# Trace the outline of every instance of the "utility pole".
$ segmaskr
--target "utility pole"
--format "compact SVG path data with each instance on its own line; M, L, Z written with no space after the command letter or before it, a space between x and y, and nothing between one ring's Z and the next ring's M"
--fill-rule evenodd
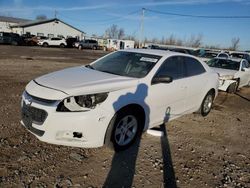
M54 17L57 18L57 11L55 9Z
M139 47L144 47L144 20L145 8L142 8L142 12L141 23L141 31L139 43Z

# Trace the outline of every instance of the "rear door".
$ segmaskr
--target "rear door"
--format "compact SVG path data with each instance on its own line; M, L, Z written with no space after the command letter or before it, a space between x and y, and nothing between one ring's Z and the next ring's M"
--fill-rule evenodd
M149 117L150 117L151 126L157 125L179 116L186 111L185 103L186 93L186 85L184 65L184 58L181 56L173 56L166 59L157 72L155 76L161 75L162 76L171 76L174 80L170 83L164 83L152 84L148 92L148 101L150 108L150 113Z
M197 60L195 58L189 57L185 57L185 61L184 62L186 70L186 74L187 78L186 77L187 85L187 96L186 94L187 99L185 103L186 108L187 106L187 111L191 111L195 109L200 106L203 99L204 98L207 91L204 91L204 88L206 88L206 84L208 80L206 73L206 71L202 64Z

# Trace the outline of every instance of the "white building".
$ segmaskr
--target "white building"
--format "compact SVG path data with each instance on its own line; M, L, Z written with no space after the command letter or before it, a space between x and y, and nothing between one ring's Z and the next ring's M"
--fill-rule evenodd
M0 16L0 32L12 32L11 26L21 23L27 22L31 20L16 18L10 17Z
M72 37L76 37L80 39L81 40L85 38L85 32L81 31L81 30L76 28L73 26L68 24L57 18L42 20L33 20L35 21L24 19L10 17L0 16L0 32L11 32L21 34L19 35L25 34L29 34L38 36L55 37L65 37L63 38Z
M62 37L66 38L71 37L76 37L80 39L84 39L85 33L82 31L68 24L57 18L52 18L54 19L40 20L26 22L14 25L11 26L12 30L12 32L20 34L20 35L25 34L29 34L39 36L56 37Z

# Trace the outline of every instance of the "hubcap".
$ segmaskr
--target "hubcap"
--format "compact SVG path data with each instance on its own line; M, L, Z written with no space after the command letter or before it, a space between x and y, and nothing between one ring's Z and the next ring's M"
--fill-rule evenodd
M203 111L206 113L209 112L212 106L213 97L210 95L208 95L205 100L204 103L203 107Z
M118 145L122 146L126 145L131 142L134 138L136 134L138 128L138 124L137 120L134 116L130 115L127 115L119 121L118 125L116 126L115 133L115 141Z

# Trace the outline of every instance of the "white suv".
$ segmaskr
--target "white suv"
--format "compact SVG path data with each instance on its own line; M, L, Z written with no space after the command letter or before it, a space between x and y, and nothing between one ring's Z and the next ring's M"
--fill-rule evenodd
M44 40L39 40L38 45L45 47L52 46L58 46L62 48L65 48L63 47L67 46L66 40L62 38L59 38L55 37L53 38L52 38Z
M136 137L143 131L186 114L199 111L204 117L210 112L214 98L217 94L217 89L219 84L218 75L205 64L194 57L189 55L168 51L141 49L134 49L132 50L118 51L105 56L86 66L81 66L62 70L42 76L33 80L27 85L22 97L22 124L40 140L50 143L70 146L83 147L99 147L105 144L113 146L116 151L125 149L135 141Z

